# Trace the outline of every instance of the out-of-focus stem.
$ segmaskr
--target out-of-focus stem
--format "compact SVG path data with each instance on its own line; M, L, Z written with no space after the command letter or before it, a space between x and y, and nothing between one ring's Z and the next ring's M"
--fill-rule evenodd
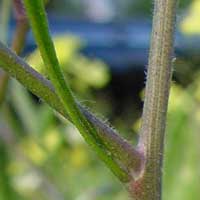
M29 29L29 25L28 25L27 21L23 20L25 21L18 21L17 24L15 32L13 39L12 44L11 46L14 51L17 53L15 54L20 54L22 51L23 50L26 39L26 36Z
M12 42L11 47L16 53L16 54L20 54L23 49L25 42L27 33L29 29L29 25L25 14L23 6L21 0L13 0L13 3L15 11L16 25L16 29L13 38ZM0 105L1 105L5 98L8 84L9 80L9 76L7 73L3 72L1 72L0 75Z
M1 27L0 35L0 39L1 41L6 43L7 41L8 29L8 25L10 13L10 8L11 0L2 0L1 4L0 19L0 29ZM8 79L8 77L5 72L1 71L0 72L0 106L3 101L7 87Z
M27 19L27 18L23 4L21 0L13 0L13 4L14 8L16 23L16 28L12 43L12 49L17 53L15 54L20 54L23 49L25 42L27 33L29 29L29 23Z
M0 6L0 25L1 29L0 34L0 40L6 43L7 41L8 24L10 16L10 10L11 0L2 0Z

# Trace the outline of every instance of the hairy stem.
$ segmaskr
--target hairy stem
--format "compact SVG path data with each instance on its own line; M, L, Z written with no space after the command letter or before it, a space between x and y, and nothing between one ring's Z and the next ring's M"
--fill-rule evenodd
M48 74L55 88L57 94L63 104L64 109L68 114L70 118L73 123L77 128L85 140L112 171L117 176L123 181L127 181L128 177L127 173L122 169L120 165L113 160L112 156L105 151L104 145L99 138L96 132L97 132L95 128L85 117L80 110L77 104L69 86L65 79L57 58L54 45L49 32L48 23L44 7L44 2L40 0L23 0L33 33L40 51L42 57L45 64L47 68Z
M130 189L133 196L138 200L161 200L162 172L162 167L164 143L164 137L166 122L167 109L171 78L172 70L172 59L173 49L174 31L176 7L177 1L175 0L155 0L153 22L153 26L149 59L147 78L144 106L142 119L141 134L139 145L144 149L145 161L145 168L141 179L131 185Z
M46 79L32 68L20 58L13 52L0 42L0 65L9 75L14 77L26 87L34 94L43 100L62 115L68 119L71 120L68 115L64 108L62 103L59 98L56 94L53 86L50 81ZM128 178L126 175L126 179L121 179L125 182L129 180L130 176L132 176L140 170L143 161L143 157L141 153L136 149L131 146L128 142L120 137L117 132L112 129L107 125L97 118L86 109L77 103L81 111L89 121L93 124L97 131L98 136L104 143L108 152L109 152L113 155L115 160L119 163L128 174Z

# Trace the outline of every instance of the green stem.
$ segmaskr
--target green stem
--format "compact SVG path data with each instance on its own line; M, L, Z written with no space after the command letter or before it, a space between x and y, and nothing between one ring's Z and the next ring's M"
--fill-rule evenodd
M40 51L43 59L48 71L48 74L50 77L58 95L62 102L63 102L64 108L76 126L83 135L86 140L91 143L89 134L94 135L95 130L87 121L82 115L77 105L70 89L65 79L58 62L55 50L48 28L48 24L47 19L45 13L43 1L39 0L29 1L31 0L24 0L24 2L34 35Z
M9 75L14 77L26 87L33 93L37 96L42 99L58 112L65 117L70 120L68 115L64 108L62 103L56 94L54 88L50 82L32 68L20 58L4 45L0 43L0 65ZM135 171L137 172L140 168L143 158L141 154L138 150L134 148L125 140L120 137L116 132L93 115L86 109L79 104L79 107L85 116L95 127L98 135L107 147L110 152L114 154L116 160L122 164L124 169L127 169L131 175Z
M70 88L65 79L58 61L53 43L50 35L43 1L39 0L24 0L24 3L31 26L42 57L45 64L47 68L48 74L56 90L56 92L60 99L63 104L65 110L68 114L72 121L84 138L85 140L93 149L106 164L113 172L117 176L123 181L127 181L128 177L127 173L122 169L104 149L104 145L99 138L96 132L97 132L94 126L90 123L88 121L85 117L81 112L74 98Z
M130 190L133 197L137 200L161 200L162 174L163 151L164 147L164 135L165 131L167 110L172 70L172 61L174 34L175 17L177 0L155 0L154 11L153 26L150 51L146 86L144 106L142 119L141 134L139 145L144 149L145 159L145 167L140 179L136 183L131 183Z
M0 30L1 28L0 35L0 40L4 42L5 44L7 41L8 25L10 14L10 9L11 1L9 0L2 0L0 7L1 8L0 17ZM8 77L3 71L0 71L0 106L3 103L5 95L7 89Z

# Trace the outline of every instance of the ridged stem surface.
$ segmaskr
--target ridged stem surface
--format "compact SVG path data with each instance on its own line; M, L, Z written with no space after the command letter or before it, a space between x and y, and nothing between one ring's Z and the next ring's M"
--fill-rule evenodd
M174 38L175 15L177 0L155 0L154 3L153 28L152 33L150 50L146 84L145 97L142 120L142 124L140 134L141 134L139 144L140 148L144 150L145 160L145 166L140 178L136 181L130 184L130 191L135 200L161 200L162 174L163 151L164 147L164 139L169 92L170 88L172 69L173 44Z

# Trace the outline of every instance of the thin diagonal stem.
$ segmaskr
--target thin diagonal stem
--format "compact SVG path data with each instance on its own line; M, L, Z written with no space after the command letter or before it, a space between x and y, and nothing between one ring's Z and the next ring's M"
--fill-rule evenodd
M118 163L115 162L110 154L105 150L104 146L105 146L99 138L97 132L95 128L85 117L81 112L77 104L69 86L65 79L58 61L53 43L49 32L48 23L46 15L44 6L44 2L40 0L23 0L33 33L40 51L42 57L45 64L47 68L48 74L55 88L57 94L63 104L65 110L68 114L70 118L79 131L86 141L113 172L119 179L123 181L127 181L129 176L125 170L121 168Z
M65 117L70 120L70 119L66 111L65 111L62 103L56 94L54 88L50 82L32 68L20 58L14 54L11 50L6 47L0 42L0 65L9 75L14 77L26 87L33 93L37 96L42 99L58 112ZM97 118L86 109L79 104L78 105L80 109L85 116L95 127L98 135L104 143L107 148L110 152L114 154L115 159L123 165L124 169L128 168L129 173L135 171L137 172L140 168L143 158L139 151L131 146L128 142L120 137L117 132L112 129L105 124Z

